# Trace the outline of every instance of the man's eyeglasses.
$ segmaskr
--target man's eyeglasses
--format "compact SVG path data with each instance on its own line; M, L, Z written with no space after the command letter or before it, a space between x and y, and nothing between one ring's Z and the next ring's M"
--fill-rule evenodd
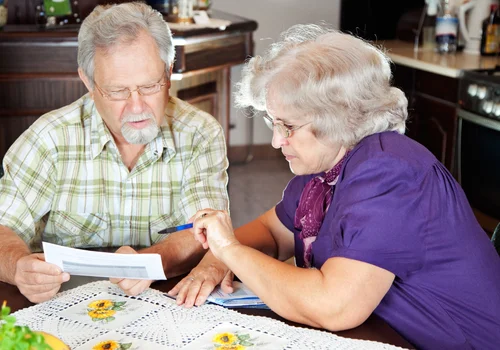
M163 86L167 85L167 82L161 83L167 73L165 71L162 76L158 82L150 85L139 86L135 89L131 91L128 87L120 90L106 92L99 87L95 81L93 81L94 84L103 97L111 101L120 101L127 100L131 96L132 92L136 91L142 96L147 96L155 94L159 92Z
M293 126L285 125L283 122L279 121L274 122L272 118L268 115L264 113L263 117L266 124L270 129L274 131L275 129L279 134L279 135L285 138L289 138L292 134L292 132L297 130L311 123L311 122L306 123L302 125L297 126Z

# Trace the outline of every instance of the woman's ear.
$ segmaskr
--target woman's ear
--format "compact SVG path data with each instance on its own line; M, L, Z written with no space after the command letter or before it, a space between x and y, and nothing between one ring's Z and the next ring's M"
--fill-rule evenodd
M167 80L167 86L169 90L171 86L171 79L173 68L173 62L170 66Z
M93 89L88 78L81 68L78 68L78 73L80 78L86 87L90 94L90 97L93 99L94 90Z

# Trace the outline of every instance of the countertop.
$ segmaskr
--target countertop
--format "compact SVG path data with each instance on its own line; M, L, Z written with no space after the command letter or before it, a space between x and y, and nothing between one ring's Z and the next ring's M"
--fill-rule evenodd
M209 18L217 19L227 21L228 25L221 28L204 27L185 25L186 26L173 25L171 29L175 46L183 45L188 41L194 37L201 37L208 40L212 37L220 36L228 33L243 32L252 32L256 30L258 26L256 21L213 9L208 11ZM41 29L33 24L23 24L19 25L13 24L6 24L0 31L0 41L15 41L17 42L25 40L30 41L38 40L42 41L47 40L56 40L60 42L69 41L76 42L80 25L76 24L71 24L63 26L50 27L46 29Z
M375 43L378 46L386 49L386 52L393 62L405 66L446 76L453 78L458 78L463 70L470 70L494 68L498 64L500 64L500 58L462 52L458 52L453 54L440 54L430 49L424 49L420 48L415 52L413 43L396 40L386 40Z

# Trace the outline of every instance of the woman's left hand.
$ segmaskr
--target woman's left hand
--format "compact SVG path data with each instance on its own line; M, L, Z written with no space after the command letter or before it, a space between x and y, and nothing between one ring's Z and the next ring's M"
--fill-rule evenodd
M202 244L205 249L209 248L216 257L221 260L225 250L231 246L240 244L234 235L231 219L226 211L220 211L209 209L204 209L195 214L193 224L193 230L196 241L197 240Z

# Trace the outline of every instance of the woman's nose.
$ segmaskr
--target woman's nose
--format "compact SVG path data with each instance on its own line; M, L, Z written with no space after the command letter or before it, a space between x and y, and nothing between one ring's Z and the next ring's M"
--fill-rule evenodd
M287 145L288 143L288 139L284 137L278 132L276 128L273 128L272 147L276 149L278 149L282 147L283 145Z

